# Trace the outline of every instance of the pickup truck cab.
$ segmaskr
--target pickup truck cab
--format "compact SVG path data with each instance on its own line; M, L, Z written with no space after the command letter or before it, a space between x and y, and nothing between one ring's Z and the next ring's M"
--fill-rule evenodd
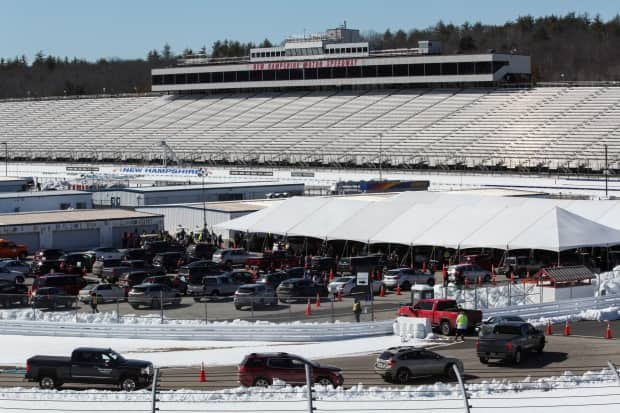
M298 256L294 256L289 254L284 251L266 251L261 255L257 255L246 258L245 265L251 268L257 268L261 270L266 270L272 268L291 267L295 267L299 265L300 259Z
M523 353L535 351L539 353L543 351L546 343L544 333L528 323L522 322L505 322L494 326L492 334L480 336L476 342L476 351L481 363L486 364L492 359L496 359L505 361L509 361L516 365L521 363L522 359Z
M152 381L154 371L152 363L147 361L126 359L111 349L107 348L97 348L81 347L74 350L70 357L61 357L37 355L27 359L25 379L32 382L39 382L41 389L52 389L61 387L65 383L115 385L125 391L130 391L150 385Z
M419 300L414 306L404 306L399 309L397 316L426 318L430 319L433 327L438 328L442 335L451 335L456 328L456 318L460 309L456 301L452 299L427 299L425 300ZM465 309L464 310L469 322L469 329L473 329L482 322L482 311Z
M527 272L532 276L546 265L540 261L535 260L525 256L507 256L502 265L497 268L497 274L504 275L509 278L512 272L519 278L526 276Z

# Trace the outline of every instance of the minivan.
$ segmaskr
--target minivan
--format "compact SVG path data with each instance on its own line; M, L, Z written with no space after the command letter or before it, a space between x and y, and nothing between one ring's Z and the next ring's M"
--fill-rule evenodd
M36 291L39 287L55 287L59 289L64 290L67 295L77 295L79 292L87 283L81 275L57 274L53 275L47 275L36 278L32 286L32 291Z

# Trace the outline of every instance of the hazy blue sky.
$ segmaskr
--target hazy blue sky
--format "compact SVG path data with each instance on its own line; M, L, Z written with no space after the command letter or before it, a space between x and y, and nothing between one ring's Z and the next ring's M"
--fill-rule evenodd
M504 0L291 0L235 0L231 1L179 0L0 0L0 56L7 57L24 54L30 59L40 49L46 54L93 59L100 57L142 58L152 48L160 49L167 41L176 53L189 46L195 50L205 44L209 50L213 42L219 39L230 39L257 43L266 38L277 43L289 35L316 32L347 22L349 27L367 31L383 32L387 29L399 29L426 28L441 20L459 25L466 21L499 24L522 15L566 14L571 11L579 13L600 14L605 21L620 12L620 0L519 0L511 2Z

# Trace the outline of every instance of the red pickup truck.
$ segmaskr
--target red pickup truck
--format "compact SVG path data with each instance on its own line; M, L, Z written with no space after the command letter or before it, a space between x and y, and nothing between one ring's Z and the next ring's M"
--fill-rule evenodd
M283 251L266 251L261 255L253 256L246 258L245 264L251 268L257 268L263 270L272 269L276 269L284 267L299 267L300 257L291 255Z
M455 300L451 299L428 299L418 301L414 306L403 306L399 308L398 316L410 317L429 318L433 327L438 328L442 335L451 335L456 328L456 318L460 308ZM469 329L472 329L482 321L482 312L477 310L472 310L464 309L469 321Z

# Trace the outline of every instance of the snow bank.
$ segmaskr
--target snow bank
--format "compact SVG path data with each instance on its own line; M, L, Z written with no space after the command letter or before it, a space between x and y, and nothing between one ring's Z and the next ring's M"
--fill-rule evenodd
M533 284L526 284L520 283L511 285L491 286L487 286L479 288L471 287L465 290L451 283L446 287L439 285L435 285L434 290L435 297L452 298L454 299L465 308L476 308L480 309L489 308L499 308L517 305L539 304L540 300L540 287Z

